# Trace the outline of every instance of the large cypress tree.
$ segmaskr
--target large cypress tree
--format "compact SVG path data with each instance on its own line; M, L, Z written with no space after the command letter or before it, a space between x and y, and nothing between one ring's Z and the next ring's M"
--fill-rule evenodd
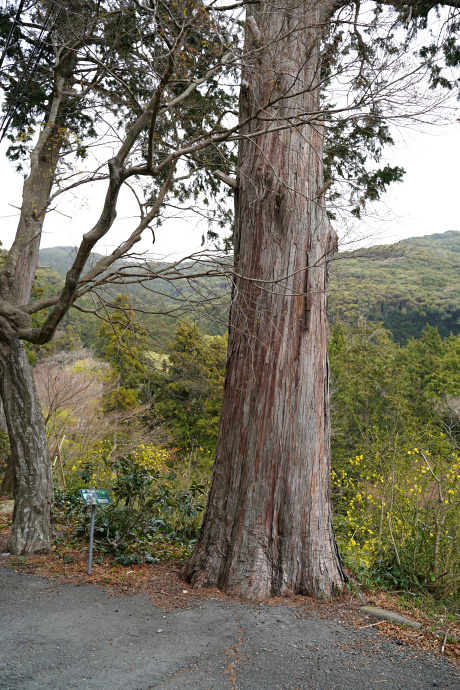
M50 52L59 81L53 84L51 104L30 161L45 161L45 170L25 196L27 212L0 272L0 393L4 404L15 463L15 509L10 547L16 554L49 548L49 506L51 499L51 475L42 419L21 342L48 343L65 314L79 297L124 273L114 262L128 253L168 203L181 206L209 191L216 195L219 179L235 190L234 275L228 361L220 435L210 499L200 540L184 575L195 584L213 584L252 597L300 592L320 595L342 585L345 577L335 545L330 521L328 381L326 305L328 266L337 244L328 220L340 211L339 199L349 198L352 215L359 216L366 201L376 199L388 183L401 177L400 168L377 168L383 144L391 142L387 121L427 111L432 103L416 101L417 71L403 64L410 40L426 23L433 4L387 3L396 9L386 15L378 4L367 18L359 3L285 0L248 6L244 26L237 13L244 2L225 9L192 0L171 4L128 2L86 3L102 36L107 21L132 22L84 57L92 66L111 55L120 35L126 38L126 53L113 59L127 68L118 75L110 68L87 89L86 76L69 86L77 50L59 38L62 53ZM28 304L38 240L51 189L47 171L61 160L63 129L57 118L65 97L83 99L95 88L113 115L119 114L120 147L97 176L107 178L107 190L99 220L83 237L61 292L51 298ZM112 228L120 189L136 177L150 181L139 224L118 248L85 273L85 264L94 246ZM452 86L442 67L459 63L455 40L458 22L447 22L446 50L430 44L419 57L420 79L425 71L435 85ZM235 119L233 95L229 83L242 71L239 120ZM30 315L45 308L50 310L41 326L34 328ZM402 43L394 27L406 30ZM231 151L238 141L238 160Z

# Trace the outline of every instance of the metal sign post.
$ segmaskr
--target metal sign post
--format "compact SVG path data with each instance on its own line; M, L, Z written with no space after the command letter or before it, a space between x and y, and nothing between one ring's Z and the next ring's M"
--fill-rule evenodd
M90 489L88 490L80 490L85 505L91 505L91 514L90 537L89 546L88 567L87 571L89 576L91 574L94 532L95 516L95 510L97 505L107 505L111 504L111 501L106 490L100 489L98 490Z
M95 515L95 510L96 506L92 504L91 509L91 516L90 537L89 546L88 567L87 572L89 576L91 573L92 562L93 542L94 531Z

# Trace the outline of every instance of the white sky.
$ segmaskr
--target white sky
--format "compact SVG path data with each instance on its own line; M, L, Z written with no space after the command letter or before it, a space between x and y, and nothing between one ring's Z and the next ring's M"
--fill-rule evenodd
M387 151L386 160L389 164L402 166L406 171L402 183L391 185L388 192L376 206L378 218L364 221L358 234L366 235L366 227L370 230L370 244L395 242L404 238L444 232L451 230L460 230L460 121L453 124L428 127L423 131L407 130L400 131L395 139L396 144Z
M403 130L398 135L396 145L387 152L387 162L405 167L406 171L404 182L392 186L382 202L376 205L377 217L370 217L352 228L358 237L367 237L358 244L390 243L404 238L460 229L460 181L459 177L460 155L460 121L453 124L425 127L425 131ZM83 232L89 230L101 210L105 182L94 183L83 199L74 199L69 195L60 204L58 209L72 218L53 212L47 217L41 247L78 245ZM151 232L146 231L144 240L136 247L159 256L183 256L200 249L201 235L207 230L204 223L197 225L196 220L173 219L156 231L156 242L153 248ZM6 146L2 145L0 152L0 238L5 247L10 247L15 231L18 211L14 206L19 206L21 201L22 177L16 173L4 154ZM126 191L120 199L117 221L103 244L96 248L103 253L110 249L134 227L134 216L137 207L130 192ZM342 228L335 226L340 235Z

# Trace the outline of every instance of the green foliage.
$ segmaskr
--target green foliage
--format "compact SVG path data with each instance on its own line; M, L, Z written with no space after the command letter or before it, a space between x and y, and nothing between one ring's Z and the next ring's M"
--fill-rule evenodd
M408 385L407 373L399 366L398 355L399 349L393 342L389 333L378 324L367 324L364 320L360 320L355 328L349 329L346 335L342 326L338 325L334 326L330 348L332 384L333 453L335 458L344 458L356 448L365 446L370 429L377 423L398 430L408 411L404 396L399 395Z
M67 518L73 516L80 517L82 502L80 491L75 488L66 491L56 486L54 490L53 504L52 508L54 516L57 517L59 513L65 513Z
M125 385L137 383L142 375L145 352L144 342L146 333L144 329L137 324L129 299L126 295L117 295L115 302L115 307L110 311L108 320L103 323L99 328L95 345L95 353L110 364L111 368Z
M13 115L7 136L11 143L7 153L10 160L17 162L17 169L22 171L22 162L29 150L31 141L39 125L49 117L54 88L53 82L55 59L54 46L68 42L68 28L71 23L74 31L81 31L81 37L90 38L83 24L90 19L92 3L79 3L70 1L62 10L60 18L53 31L53 39L44 42L37 67L26 81L26 88L23 98L17 99L16 87L24 73L24 67L36 48L38 35L31 29L43 24L47 9L47 3L34 3L28 10L28 23L18 22L15 27L14 38L7 52L8 66L3 72L0 84L4 89L6 96L2 106L4 111L13 103ZM96 136L93 119L89 114L84 102L70 91L64 99L66 106L58 117L56 124L64 134L64 150L75 149L78 157L85 157L85 150L81 143L82 138L90 139ZM0 47L4 48L16 9L11 5L0 11ZM61 73L70 87L75 81L71 68L72 58L70 50L67 59L61 67ZM93 35L93 43L103 40L100 32L97 37ZM74 14L78 3L78 21Z
M206 452L211 456L214 452L217 439L223 385L225 376L225 363L227 347L226 339L219 336L204 338L195 324L185 323L178 327L175 337L169 348L169 365L165 373L158 377L158 391L156 395L156 410L164 420L171 432L175 443L183 450L199 447L202 452Z
M427 327L420 340L411 340L405 348L395 344L387 331L378 324L367 324L362 320L356 328L347 330L335 324L330 347L332 392L332 490L336 536L345 561L364 582L391 589L434 592L437 596L460 598L460 568L458 560L460 545L460 455L457 440L459 418L455 405L448 406L449 396L458 396L460 389L457 358L460 336L441 339L436 329Z
M139 562L158 562L159 560L184 558L188 555L198 536L199 516L204 508L205 486L192 482L186 490L179 488L176 483L176 474L171 471L164 473L147 466L134 455L127 455L107 464L112 480L110 487L113 504L103 510L98 510L95 527L95 549L115 556L115 561L124 564ZM86 515L83 522L76 530L76 534L86 534L88 530L88 521ZM84 478L88 484L91 480L91 471Z
M413 385L414 391L422 391L427 395L435 399L443 397L447 395L460 396L460 337L452 335L443 340L436 328L427 325L419 340L410 339L404 350L405 360Z
M375 247L367 252L358 251L340 255L333 268L329 294L329 312L339 317L342 322L354 323L361 315L369 321L382 322L385 328L391 331L396 342L405 343L410 337L419 338L427 323L437 328L443 339L451 333L457 335L460 331L460 232L450 231L445 233L405 240L392 247Z
M81 349L82 347L82 343L81 339L75 331L74 327L70 323L65 329L59 338L57 342L59 349L66 352L69 352Z
M5 109L14 103L13 116L8 135L11 142L8 155L21 169L38 127L49 118L54 96L58 91L56 80L64 77L66 89L59 91L61 98L55 126L60 139L58 171L69 164L64 158L86 158L88 145L95 138L99 123L104 123L108 113L121 138L139 116L158 86L158 77L174 64L174 73L162 94L162 102L174 100L190 83L204 81L203 89L191 89L187 96L178 100L172 117L157 117L155 129L155 144L151 152L154 168L173 147L179 147L222 128L228 114L237 110L237 95L234 86L236 72L233 66L222 67L222 58L235 43L235 27L233 22L219 19L217 28L213 12L206 12L200 4L179 0L166 9L159 5L154 10L132 0L87 2L71 0L65 4L48 40L43 47L38 65L27 84L24 97L17 103L15 88L24 72L24 67L36 44L36 29L44 21L48 3L36 2L27 8L28 29L20 21L15 30L15 38L7 51L8 63L0 78L0 84L6 92ZM213 174L215 167L230 173L235 161L235 143L216 142L212 147L191 152L184 164L193 173L186 182L182 176L171 193L176 202L182 203L188 199L203 199L208 206L209 235L214 237L213 222L222 227L231 217L227 202L230 191ZM4 46L15 14L10 6L0 10L0 49ZM155 197L167 174L166 170L146 182L145 193L147 204ZM169 49L177 40L180 45L186 39L180 60L168 62ZM148 147L148 124L139 142L139 155L145 160ZM225 78L206 78L206 74L217 65ZM62 56L55 70L55 50ZM155 221L160 225L162 220L160 213ZM188 24L185 33L182 26L184 21ZM209 205L209 197L218 203Z
M138 404L138 393L135 389L131 388L128 389L120 385L118 388L108 393L105 397L104 409L109 412L112 411L124 411L133 410Z
M126 295L117 295L115 302L115 307L110 310L109 317L99 328L94 346L94 350L101 358L109 363L113 377L118 383L115 389L109 390L105 397L105 410L109 412L117 410L122 411L134 409L145 392L146 331L136 321L129 299Z
M373 169L369 167L369 162L380 163L383 147L394 143L387 126L383 124L378 114L366 118L365 124L346 117L336 117L329 123L324 155L324 177L326 181L345 181L349 190L349 203L351 207L351 214L359 218L368 201L377 201L391 183L401 181L405 172L401 167L385 165L383 168ZM334 208L334 203L343 196L343 188L334 189L328 195L329 207L328 214L331 219L336 218L336 213L329 209Z

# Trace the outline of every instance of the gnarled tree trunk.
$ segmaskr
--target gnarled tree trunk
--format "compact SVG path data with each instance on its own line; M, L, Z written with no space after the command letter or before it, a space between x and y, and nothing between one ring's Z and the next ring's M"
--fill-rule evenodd
M6 467L2 482L0 486L0 495L7 495L13 493L13 462L12 455L8 455L6 461Z
M18 339L14 329L5 319L0 319L0 368L2 379L0 386L12 452L13 474L13 494L15 502L9 547L11 552L17 554L38 552L50 549L51 527L51 517L50 512L53 490L51 465L44 421L36 393L34 380L23 345ZM54 92L47 120L30 155L30 172L24 184L21 211L15 241L6 261L11 263L14 269L8 267L0 278L0 299L19 305L27 305L30 299L38 261L42 230L61 152L66 136L62 108L64 101L63 90L67 79L72 75L76 62L76 55L71 50L55 75Z
M323 185L321 125L314 114L319 112L319 43L322 18L319 5L283 0L278 5L259 3L259 11L248 10L251 40L261 56L243 75L240 105L242 118L262 107L260 115L244 132L252 137L240 142L235 245L236 278L234 282L227 369L217 452L210 495L199 540L182 576L195 586L216 586L227 592L251 598L305 594L320 596L342 587L346 577L333 535L330 498L330 424L329 420L326 299L328 276L327 261L337 242L325 215L324 202L317 194ZM313 114L307 125L295 116L308 112ZM276 132L263 134L264 127L287 126ZM262 106L278 98L275 106Z
M53 492L51 466L43 416L35 389L35 385L23 343L19 340L13 327L4 319L0 317L0 394L4 407L13 458L13 490L15 502L13 517L13 528L7 548L14 554L26 554L50 550L51 531L50 524L50 510Z

